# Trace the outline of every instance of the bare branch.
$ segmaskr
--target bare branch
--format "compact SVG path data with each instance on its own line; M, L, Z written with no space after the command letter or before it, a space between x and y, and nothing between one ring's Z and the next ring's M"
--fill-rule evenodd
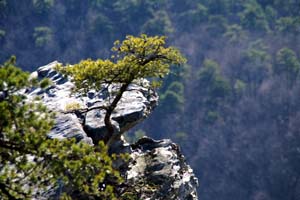
M64 114L75 113L79 112L82 113L90 112L89 111L97 109L106 110L108 110L108 107L106 106L95 106L93 107L80 109L76 109L68 111L61 112Z
M153 55L148 56L144 61L140 63L142 66L146 65L148 63L157 59L163 59L167 60L172 61L172 60L163 55L151 54Z

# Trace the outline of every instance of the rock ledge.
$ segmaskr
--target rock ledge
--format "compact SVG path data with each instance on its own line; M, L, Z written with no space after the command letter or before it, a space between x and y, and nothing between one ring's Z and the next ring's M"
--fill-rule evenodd
M168 139L160 140L154 140L147 137L143 137L134 144L129 144L121 138L119 142L116 143L113 152L126 152L130 154L131 160L127 169L124 173L125 181L124 187L119 190L130 190L139 194L139 199L148 200L197 200L197 196L196 189L198 185L198 181L189 165L186 164L184 157L181 153L179 147ZM61 139L70 138L76 138L77 141L86 142L92 145L103 139L107 133L104 123L105 110L91 110L85 114L67 113L66 110L75 106L82 108L89 108L96 105L104 105L109 103L111 95L118 89L119 85L112 85L105 90L97 91L90 91L84 96L70 92L74 86L68 79L57 72L54 68L59 63L56 61L45 66L41 67L30 75L33 77L41 78L49 78L53 84L44 90L40 89L33 89L27 92L29 99L33 99L38 96L49 109L57 113L54 126L50 133L48 134L49 138L57 138ZM132 84L124 94L120 102L112 116L112 120L115 127L116 133L120 135L140 122L148 116L156 106L158 101L158 97L156 93L142 86L148 82L145 80L141 80L142 84Z

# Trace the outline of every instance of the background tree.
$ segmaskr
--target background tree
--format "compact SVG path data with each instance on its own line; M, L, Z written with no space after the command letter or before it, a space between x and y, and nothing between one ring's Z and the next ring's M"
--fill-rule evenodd
M36 101L30 103L22 93L23 89L33 86L37 86L37 81L33 80L29 81L29 74L24 72L15 66L15 58L13 57L0 67L0 199L31 199L44 194L50 190L56 191L57 198L92 199L96 198L105 199L115 199L115 192L114 186L118 184L121 180L118 172L112 168L112 159L107 153L107 149L102 142L94 147L84 143L76 143L75 140L49 140L46 135L50 130L53 124L53 120L54 113L49 112L46 108ZM47 87L47 80L40 82L40 86Z
M76 90L82 93L86 93L87 90L94 89L100 90L105 83L107 87L113 83L116 83L120 85L116 95L113 97L111 102L107 105L89 108L89 110L98 109L102 109L106 111L104 122L106 126L108 134L104 141L108 146L120 136L114 133L114 128L111 119L111 115L117 106L122 97L123 93L127 90L128 86L134 82L147 77L151 83L149 86L143 85L151 89L160 84L160 80L169 73L171 64L181 64L185 62L185 59L175 47L167 47L165 37L149 37L146 35L141 35L140 37L128 36L123 42L116 41L112 50L114 53L111 60L101 60L101 59L94 61L90 59L84 60L77 64L59 68L61 72L71 76L76 86ZM87 110L82 111L86 112Z
M251 0L251 1L246 2L244 10L240 13L241 24L247 29L252 29L258 31L266 31L269 29L265 14L262 8L256 1L257 0Z
M278 75L284 76L286 78L290 85L292 85L295 81L299 73L300 68L300 64L297 57L296 53L292 50L288 48L281 48L276 54L275 63L273 69L275 74Z
M220 66L215 61L211 60L205 60L202 67L199 71L197 77L197 85L195 89L200 97L197 101L199 109L197 112L201 110L204 115L201 120L202 122L210 124L215 122L220 116L219 110L226 101L230 93L230 86L228 81L222 76Z
M35 44L37 48L42 48L46 46L48 44L50 44L53 39L52 36L52 32L50 28L46 27L37 27L34 30L34 32L33 36L35 39Z

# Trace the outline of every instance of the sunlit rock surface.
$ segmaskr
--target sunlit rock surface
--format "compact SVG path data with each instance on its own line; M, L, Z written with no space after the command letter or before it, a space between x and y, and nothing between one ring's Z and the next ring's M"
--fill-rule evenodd
M105 137L107 133L104 122L105 110L96 109L85 113L70 113L70 108L75 107L83 109L86 109L97 106L103 106L108 104L113 98L113 96L120 86L116 84L105 88L100 91L90 91L85 95L81 95L76 93L72 93L72 88L75 86L66 78L53 69L59 62L53 62L45 66L41 67L30 76L41 78L49 78L52 82L51 86L46 89L36 89L28 92L30 97L33 98L37 96L40 97L47 107L52 111L56 112L57 117L55 126L49 134L49 138L70 138L75 137L77 141L82 140L96 143ZM147 117L157 104L158 98L155 92L146 88L136 84L132 84L124 94L117 107L112 115L112 122L115 127L115 134L121 134L129 129ZM148 84L148 82L144 79L142 84Z
M158 141L145 137L140 139L134 144L129 144L120 137L120 140L113 144L113 152L123 152L130 153L131 159L126 170L122 172L125 178L125 183L121 186L120 191L127 191L134 192L139 195L139 199L160 200L197 200L197 196L196 189L198 185L198 181L189 165L186 164L184 157L181 153L179 147L167 139ZM29 99L33 99L39 97L49 110L56 113L55 124L48 136L52 138L64 139L69 138L75 138L77 142L82 141L92 145L103 139L107 133L104 122L105 110L95 109L85 113L71 112L72 108L88 109L97 106L107 105L112 100L113 96L118 89L119 85L111 85L100 91L90 91L85 95L72 93L73 84L68 79L57 72L54 68L59 62L53 62L45 66L41 67L30 75L33 77L41 78L49 78L52 82L51 86L45 89L34 89L27 91ZM158 98L156 93L144 87L149 82L142 80L137 84L132 84L124 94L120 102L112 115L112 120L115 130L115 134L121 135L147 117L153 110L157 104Z
M131 155L133 159L129 166L129 170L127 172L127 181L136 191L141 193L140 199L146 199L173 200L194 200L198 199L196 189L198 185L198 181L189 165L186 164L184 157L181 153L179 147L168 139L160 140L154 140L145 136L139 140L134 144L132 144L133 151Z

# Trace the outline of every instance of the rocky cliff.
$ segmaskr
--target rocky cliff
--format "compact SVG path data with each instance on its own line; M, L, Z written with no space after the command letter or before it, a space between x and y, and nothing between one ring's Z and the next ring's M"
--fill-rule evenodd
M187 200L197 200L196 188L198 185L198 181L189 165L186 164L184 157L181 153L179 147L167 139L157 141L147 137L143 137L133 144L129 144L123 139L122 134L147 117L155 107L158 101L158 95L153 91L142 86L149 83L145 80L140 80L138 83L130 85L127 90L123 95L121 100L112 116L115 133L119 139L112 145L111 152L124 152L129 153L131 158L128 166L123 175L126 179L125 183L122 187L127 190L129 187L132 192L139 193L140 199L166 200L170 199ZM110 102L112 96L119 86L117 85L111 85L100 91L89 91L83 96L72 92L73 85L68 79L57 72L54 67L59 63L53 62L45 66L41 67L30 75L33 77L41 78L49 78L53 84L45 89L33 89L27 92L30 100L39 96L44 104L51 110L56 112L55 124L50 133L48 134L49 138L74 138L79 141L88 143L92 145L105 138L107 132L104 122L105 111L96 109L90 111L90 108L97 106L105 105ZM88 111L83 113L76 112L76 109L85 109Z

